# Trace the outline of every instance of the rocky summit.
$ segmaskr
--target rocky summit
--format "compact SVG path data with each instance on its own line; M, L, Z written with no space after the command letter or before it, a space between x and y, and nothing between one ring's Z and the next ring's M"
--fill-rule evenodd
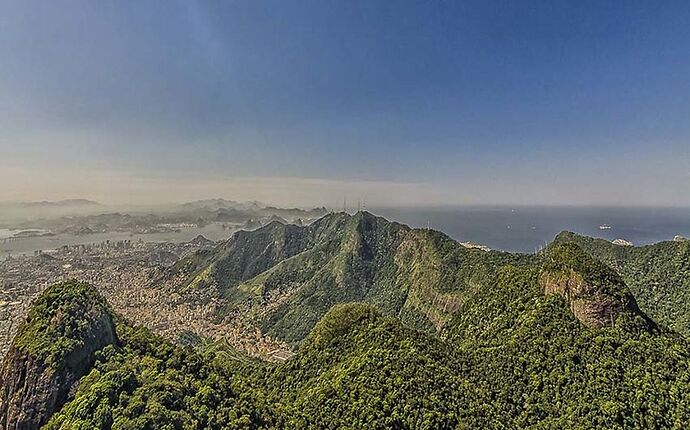
M16 430L39 428L64 404L81 377L88 373L94 363L97 351L116 342L115 328L112 315L104 299L88 284L69 282L48 288L33 305L26 322L22 325L0 369L0 428Z

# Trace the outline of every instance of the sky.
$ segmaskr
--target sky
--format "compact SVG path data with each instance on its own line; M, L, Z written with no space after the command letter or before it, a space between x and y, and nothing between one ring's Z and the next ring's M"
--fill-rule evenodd
M0 3L0 201L89 198L108 203L164 202L216 197L263 200L282 205L333 205L344 198L366 200L372 205L507 204L633 205L690 206L690 5L686 2L516 1L190 1L59 1L5 0Z

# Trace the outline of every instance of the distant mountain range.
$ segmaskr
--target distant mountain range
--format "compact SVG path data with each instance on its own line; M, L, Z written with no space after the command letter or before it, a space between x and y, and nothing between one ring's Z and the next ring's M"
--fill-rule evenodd
M50 201L30 202L22 203L22 205L26 207L37 208L43 208L66 207L102 206L101 204L95 201L84 199L66 199L68 200Z
M259 209L268 206L257 201L244 202L240 202L219 198L214 199L207 199L184 203L180 205L181 208L190 209L207 209L212 210L234 208L236 209L253 210Z
M304 227L274 222L253 231L240 231L213 249L197 252L171 267L168 277L183 280L178 286L181 300L210 300L224 305L210 318L240 320L260 328L264 334L292 343L297 354L279 364L254 360L224 344L201 339L195 347L177 345L130 324L112 312L92 287L74 281L50 287L34 304L26 323L21 327L0 371L0 428L93 429L159 428L222 429L242 428L283 429L440 429L685 428L690 419L690 343L666 324L682 324L682 307L664 320L651 318L646 312L670 307L684 284L682 271L689 261L684 249L661 244L648 248L619 247L563 232L543 253L528 255L469 249L441 233L426 229L413 229L364 212L329 214ZM642 275L635 288L628 288L637 273ZM638 305L636 294L646 292Z
M14 228L37 228L49 230L53 233L60 233L82 235L107 232L154 233L176 230L175 225L192 225L202 227L212 223L231 223L249 229L253 229L275 220L285 223L293 222L298 224L309 222L326 214L326 208L301 209L295 208L279 208L263 205L257 202L247 202L241 203L220 199L196 201L168 207L142 211L133 209L129 212L111 212L112 208L86 200L74 200L55 202L45 202L27 203L23 208L43 211L41 216L33 216L28 220L17 221L7 225Z

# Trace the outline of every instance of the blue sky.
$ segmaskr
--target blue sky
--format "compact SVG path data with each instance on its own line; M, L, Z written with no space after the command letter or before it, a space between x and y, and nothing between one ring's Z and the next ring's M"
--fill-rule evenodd
M690 205L690 6L685 2L662 2L356 1L77 1L39 2L22 0L0 3L0 152L0 178L6 185L0 199L69 197L81 194L96 198L176 199L213 194L244 198L255 192L268 199L327 204L350 189L353 196L367 193L382 204L492 203L537 204ZM166 183L186 184L187 194L161 193ZM295 183L289 191L269 193L276 184ZM302 193L306 180L319 192Z

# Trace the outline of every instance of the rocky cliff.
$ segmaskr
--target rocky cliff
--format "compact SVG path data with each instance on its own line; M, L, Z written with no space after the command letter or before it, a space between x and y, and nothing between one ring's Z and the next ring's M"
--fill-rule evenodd
M557 294L565 298L576 318L589 327L598 328L613 326L618 318L624 314L634 319L636 318L651 329L653 323L645 314L641 312L634 298L625 283L617 273L604 264L588 255L578 245L571 243L553 245L546 254L546 260L540 276L540 284L546 294Z
M0 430L26 430L37 429L49 419L53 412L66 402L75 383L91 368L97 351L105 346L117 342L112 315L105 301L93 287L83 283L67 282L49 288L35 301L26 322L22 325L0 369Z

